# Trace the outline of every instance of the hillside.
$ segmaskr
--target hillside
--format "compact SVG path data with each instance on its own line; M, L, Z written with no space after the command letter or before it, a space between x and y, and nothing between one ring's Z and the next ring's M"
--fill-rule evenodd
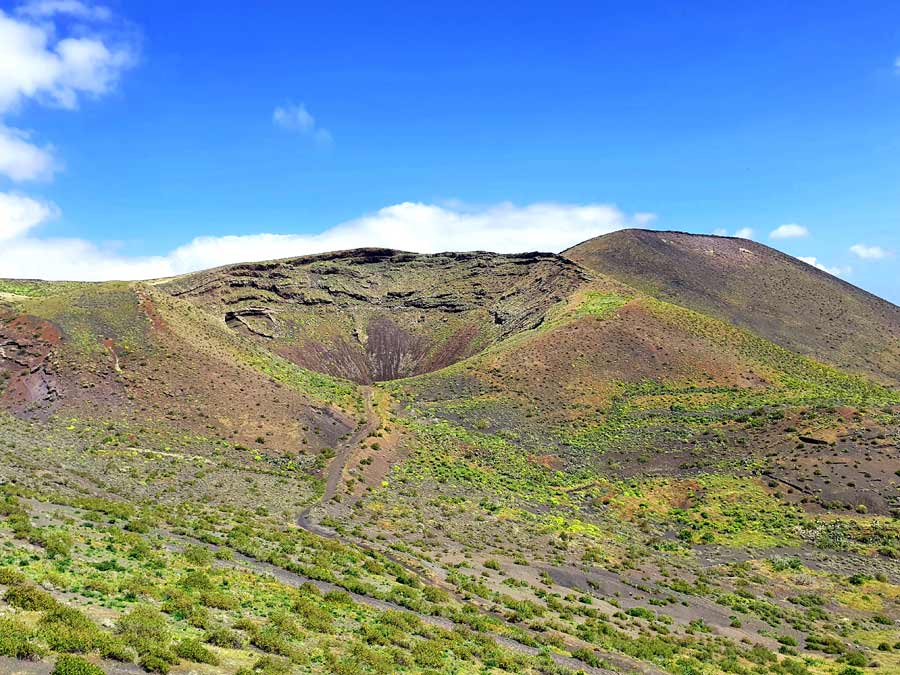
M900 308L799 260L758 243L742 239L645 230L623 230L581 243L562 254L588 269L608 275L653 296L725 320L798 353L893 384L900 382Z
M276 675L369 673L735 675L847 675L900 672L900 389L897 385L897 308L776 252L740 240L630 231L592 240L559 254L419 253L366 249L224 267L179 277L132 283L0 281L0 671L44 675L70 660L66 675L137 673Z

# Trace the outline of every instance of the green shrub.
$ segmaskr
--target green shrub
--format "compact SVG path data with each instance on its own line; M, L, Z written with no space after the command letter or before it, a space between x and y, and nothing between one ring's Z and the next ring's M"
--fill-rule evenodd
M175 654L181 658L198 663L213 665L219 665L219 658L211 651L202 645L200 641L195 639L185 639L178 643L175 648Z
M287 636L295 638L299 638L303 637L303 631L293 616L285 612L279 612L270 617L269 624L272 628L276 629L281 633Z
M642 618L649 621L652 621L656 619L656 614L651 610L641 607L635 607L627 610L626 614L633 617Z
M32 537L33 543L42 546L50 558L62 557L66 558L70 556L73 545L72 537L67 533L51 530L36 530Z
M592 649L584 648L579 648L572 652L572 657L590 666L597 668L604 667L604 662Z
M864 667L868 665L868 657L862 652L852 652L845 655L842 659L844 662L851 666Z
M4 600L13 606L28 611L45 611L54 608L57 604L56 600L47 592L34 586L19 585L10 587L6 592L4 596Z
M205 629L209 628L211 620L210 613L206 606L194 606L187 616L188 623L196 628Z
M169 589L167 596L161 607L162 611L170 615L179 620L185 619L196 605L196 600L188 593L178 588L173 589Z
M225 591L217 589L211 589L201 593L200 599L204 606L215 609L230 610L237 609L240 605L239 601L232 595Z
M161 644L168 644L170 640L169 630L164 615L157 610L147 605L136 605L129 614L122 616L117 623L117 631L123 639L140 653L152 651L154 646Z
M844 653L846 650L843 644L838 640L830 636L823 636L815 634L809 634L806 639L806 648L809 650L814 650L833 655Z
M293 656L294 650L292 646L281 632L273 626L268 626L252 635L250 641L253 646L264 652L277 655L289 657Z
M244 616L235 621L232 626L236 630L245 631L252 634L258 630L258 627L256 623L248 617Z
M110 659L121 662L131 662L133 659L133 653L123 640L117 636L110 635L101 631L99 635L99 639L96 648L99 654L104 658Z
M417 665L428 668L438 668L443 664L444 658L444 647L439 641L431 639L417 641L411 651Z
M90 663L81 657L69 655L62 655L58 657L51 675L105 675L104 671L96 665Z
M123 641L137 652L140 658L139 663L149 672L154 672L164 675L169 672L170 664L177 662L177 658L170 650L171 636L164 615L154 608L146 605L138 605L127 615L120 618L117 624L117 631Z
M195 571L185 574L179 582L179 586L185 590L204 591L212 590L213 586L212 582L207 574L201 571Z
M57 605L42 616L38 623L40 635L52 650L59 652L76 652L83 653L88 652L100 646L104 637L97 625L77 609L61 605Z
M330 633L333 629L333 617L328 611L322 608L320 604L315 603L305 597L301 597L296 600L292 607L293 611L298 614L300 619L304 626L310 630L320 633Z
M244 645L244 639L238 632L224 628L218 628L207 632L204 637L204 641L215 646L231 649L241 649Z
M347 592L338 590L333 590L324 594L324 598L327 602L338 605L352 605L353 603L351 596Z
M291 667L290 662L268 656L264 656L255 663L252 668L242 668L234 675L288 675Z
M425 586L422 591L423 597L430 602L437 604L447 602L450 598L449 593L444 589L432 586Z
M27 577L17 570L8 567L0 568L0 584L8 586L20 585L27 582Z
M149 673L156 673L160 675L168 675L171 668L171 664L169 660L162 656L155 654L149 653L142 656L139 661L140 666Z
M15 619L0 617L0 655L20 659L32 659L42 655L43 651L34 641L34 635L33 631Z
M145 534L149 532L154 525L153 521L149 519L141 517L131 519L125 526L125 529L130 532Z
M803 662L793 659L787 658L774 666L774 670L785 675L810 675L810 671Z

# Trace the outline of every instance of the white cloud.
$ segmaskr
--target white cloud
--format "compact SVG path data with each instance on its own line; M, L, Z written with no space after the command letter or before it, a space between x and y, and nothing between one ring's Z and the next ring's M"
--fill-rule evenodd
M828 273L834 276L846 276L852 273L852 267L830 267L818 261L816 257L812 256L798 256L798 259L820 270Z
M311 132L315 127L315 119L307 110L304 104L295 105L289 105L282 107L276 107L273 113L273 122L277 125L290 131Z
M58 163L54 158L51 148L42 148L30 142L28 133L18 129L7 127L0 122L0 175L4 175L16 182L30 180L50 178L58 167Z
M895 59L894 63L895 73L896 71L899 75L900 73L900 56L899 56Z
M753 238L755 233L753 229L748 227L744 227L735 231L734 235L729 235L727 230L724 228L718 228L713 231L713 234L717 236L733 236L738 238L751 239Z
M16 17L0 11L0 116L14 111L26 100L69 109L77 108L81 96L98 96L107 92L114 86L121 72L134 62L134 50L126 44L118 44L110 37L94 33L86 23L71 28L55 20L58 15L66 15L86 21L108 20L111 16L109 9L74 0L34 0L18 7ZM0 174L16 182L50 178L59 166L50 147L41 147L33 143L28 132L6 125L0 117Z
M850 246L849 250L859 258L869 260L878 260L886 258L890 256L890 252L883 248L878 246L871 246L861 243Z
M16 239L35 227L57 216L59 211L53 204L42 202L20 195L8 193L0 193L0 242L4 242L4 256L11 254L7 246L8 240Z
M4 255L0 257L0 277L29 277L78 280L141 279L168 276L230 263L287 257L367 246L387 247L420 252L487 250L500 252L559 251L586 239L628 227L645 226L653 220L652 214L640 213L629 216L614 206L602 204L573 205L553 203L539 203L523 206L506 203L482 207L446 206L407 202L385 207L372 214L342 223L317 234L290 235L265 233L241 236L199 237L163 256L149 257L130 257L102 249L84 240L42 239L30 236L21 236L4 244Z
M112 17L112 13L108 7L86 3L76 0L32 0L19 6L16 10L18 14L34 18L47 18L58 14L67 15L84 20L101 21L109 21Z
M0 11L0 114L18 107L26 98L68 109L76 109L81 95L99 96L111 90L122 72L134 63L134 51L128 44L116 44L112 39L86 32L83 27L77 30L77 35L67 35L61 25L47 20L30 20L26 15L15 18Z
M315 118L309 113L304 104L297 105L289 103L284 106L279 106L274 109L272 118L275 125L289 131L310 136L319 144L326 145L333 143L332 135L328 130L317 125Z
M809 230L804 226L796 224L784 224L770 232L769 237L773 239L801 238L809 235Z

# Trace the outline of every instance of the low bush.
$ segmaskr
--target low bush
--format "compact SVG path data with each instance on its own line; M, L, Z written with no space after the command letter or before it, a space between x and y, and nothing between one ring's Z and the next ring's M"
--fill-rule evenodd
M20 585L27 582L27 577L17 570L7 567L2 567L0 570L0 584L8 586Z
M286 675L290 672L291 666L290 662L268 656L264 656L257 661L251 668L242 668L234 675Z
M43 650L35 643L33 631L20 622L14 619L0 617L0 655L20 659L31 659L43 655Z
M99 647L103 640L104 636L97 625L77 609L61 605L57 605L42 616L38 623L39 634L52 650L59 652L72 652L85 653Z
M146 605L136 605L130 613L120 618L117 624L116 629L123 642L138 652L140 665L149 672L165 675L169 672L170 666L178 660L171 650L171 635L164 615L154 608Z
M37 587L25 585L17 585L9 588L4 595L4 600L13 606L26 611L46 611L54 608L57 604L56 600L47 592Z
M54 668L50 675L105 675L105 672L99 667L78 656L66 655L61 655L56 661Z
M140 653L152 652L161 644L169 645L170 636L165 617L157 609L144 605L136 605L129 614L122 616L117 623L117 631L123 639L127 643Z
M165 657L155 654L150 653L140 656L139 663L142 668L148 672L160 675L168 675L171 669L171 661Z
M175 648L175 654L179 657L193 662L214 665L219 665L219 661L218 657L198 640L194 639L185 639L178 643Z
M208 631L204 637L204 641L214 646L231 649L239 649L243 647L245 643L244 639L238 632L224 628L219 628Z

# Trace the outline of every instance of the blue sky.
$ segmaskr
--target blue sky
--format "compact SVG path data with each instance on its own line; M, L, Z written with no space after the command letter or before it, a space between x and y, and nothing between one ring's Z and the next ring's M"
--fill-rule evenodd
M92 278L160 275L248 257L275 257L335 246L377 244L424 250L561 248L593 234L633 225L711 233L744 234L826 267L851 282L900 303L900 4L895 2L749 3L450 3L438 8L425 3L382 3L107 2L101 5L75 0L0 3L0 275Z

